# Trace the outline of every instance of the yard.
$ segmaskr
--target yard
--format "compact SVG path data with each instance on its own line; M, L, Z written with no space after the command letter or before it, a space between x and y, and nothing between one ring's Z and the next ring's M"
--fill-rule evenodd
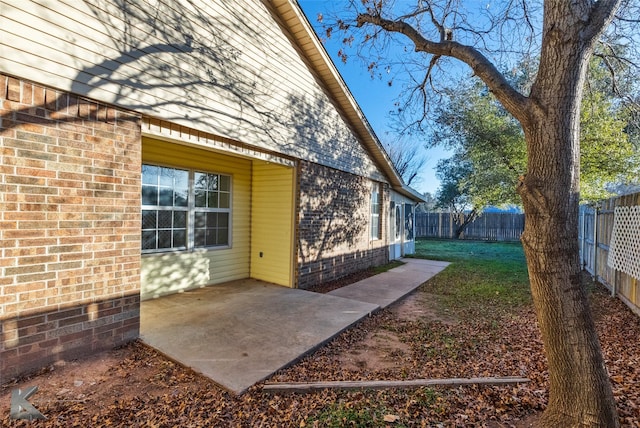
M416 243L420 257L451 261L452 265L403 301L367 319L293 366L274 375L269 381L372 380L496 376L523 376L531 379L531 383L507 387L467 386L455 388L424 388L412 390L346 391L328 390L306 394L281 395L265 393L259 384L240 397L232 396L197 374L168 360L143 344L137 343L84 360L47 368L36 376L3 386L0 392L0 421L2 426L151 426L155 427L190 426L291 426L295 427L386 426L531 426L544 407L546 398L545 362L529 294L526 267L521 245L509 243L483 243L427 240ZM619 300L610 298L604 289L584 280L590 290L595 314L623 425L640 427L640 320ZM36 384L41 389L29 400L49 419L41 422L12 421L8 416L11 389Z

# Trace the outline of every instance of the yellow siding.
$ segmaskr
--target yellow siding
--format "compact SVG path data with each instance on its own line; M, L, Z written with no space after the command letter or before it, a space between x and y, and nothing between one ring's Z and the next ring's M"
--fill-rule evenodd
M253 218L251 230L252 241L251 260L251 277L280 285L293 287L293 221L294 169L259 161L255 161L253 170L252 214Z
M147 255L142 257L142 282L141 293L143 300L188 289L249 277L251 185L251 161L244 159L148 138L143 138L142 163L148 163L228 174L232 175L232 247L228 249L204 250Z

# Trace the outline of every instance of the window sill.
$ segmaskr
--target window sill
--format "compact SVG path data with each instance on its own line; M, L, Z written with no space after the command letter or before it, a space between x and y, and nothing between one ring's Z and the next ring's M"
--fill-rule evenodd
M192 249L172 250L160 251L146 252L142 252L141 255L143 258L152 257L156 257L170 255L179 255L195 253L205 253L223 250L227 250L232 249L232 246L217 246L215 247L198 248Z

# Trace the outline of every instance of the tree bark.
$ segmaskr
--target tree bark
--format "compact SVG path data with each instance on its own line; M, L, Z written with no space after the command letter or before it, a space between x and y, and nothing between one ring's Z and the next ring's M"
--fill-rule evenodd
M542 421L544 427L619 427L614 399L589 305L586 291L581 282L581 270L578 254L578 238L577 234L578 204L577 194L571 190L575 185L567 185L568 172L563 173L552 168L531 168L521 184L526 220L522 241L527 259L531 290L542 336L549 369L549 402ZM539 150L546 145L558 145L561 139L545 131L537 131L532 137L532 156L550 166L558 160ZM558 182L559 176L564 176L564 184Z
M478 216L478 212L474 209L468 214L463 213L465 212L461 212L456 216L460 219L456 219L454 223L457 225L456 229L454 233L455 239L459 240L461 236L465 231L469 224L475 220Z
M579 179L579 118L581 95L592 42L581 39L579 29L581 23L568 20L565 9L545 9L545 23L555 23L544 28L540 65L537 78L530 95L529 120L523 123L528 155L527 175L521 178L518 190L523 199L526 221L522 241L527 261L532 294L548 362L550 387L548 405L541 423L547 427L619 427L615 402L588 301L587 292L581 282L578 241ZM564 19L551 14L565 12ZM572 17L581 18L580 14L573 11Z

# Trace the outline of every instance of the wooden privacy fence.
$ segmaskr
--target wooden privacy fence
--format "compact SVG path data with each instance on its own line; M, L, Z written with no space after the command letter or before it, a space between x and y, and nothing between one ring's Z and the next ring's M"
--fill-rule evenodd
M510 213L483 213L468 225L460 238L462 239L500 241L518 241L524 229L524 214ZM436 212L428 213L415 213L415 223L416 237L421 238L444 238L446 239L455 238L455 230L462 221L461 214L444 212L440 213Z
M640 242L638 242L640 223L640 193L605 200L594 207L588 206L581 206L580 212L579 237L581 260L584 268L597 280L603 284L611 291L612 295L617 296L631 308L634 312L640 316L640 290L638 268L640 264Z

